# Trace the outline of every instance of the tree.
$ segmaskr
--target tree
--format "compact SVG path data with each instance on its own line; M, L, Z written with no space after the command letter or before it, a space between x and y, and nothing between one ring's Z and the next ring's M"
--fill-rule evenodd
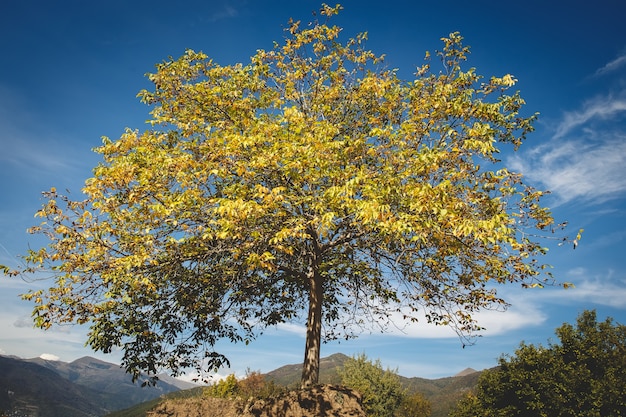
M218 340L248 343L267 327L306 317L306 341L302 381L305 387L318 381L321 340L352 337L373 324L384 330L394 315L415 322L424 314L429 322L451 326L463 336L480 329L472 314L479 309L506 306L491 283L519 282L526 286L541 285L544 266L538 259L545 251L536 237L555 227L550 211L539 204L543 193L524 184L521 175L505 168L496 157L501 148L518 149L536 117L519 115L524 102L518 93L505 94L517 82L510 74L485 80L472 69L462 70L469 51L458 32L443 39L440 70L431 69L429 61L417 69L414 81L402 81L395 70L383 68L382 59L364 48L366 33L340 43L340 28L319 22L304 28L292 20L285 41L269 51L259 50L247 64L220 66L201 53L191 51L160 64L149 78L155 89L138 94L152 108L149 128L143 132L128 129L117 141L106 138L96 151L103 157L77 199L51 189L37 214L44 222L29 231L48 237L48 246L27 253L21 273L50 272L56 282L47 290L33 290L23 297L34 302L35 325L45 329L56 323L89 323L88 346L105 353L119 347L123 353L122 365L136 377L143 371L154 374L165 368L176 374L192 366L202 371L228 364L228 357L216 350ZM341 9L324 5L320 14L329 18Z
M432 409L430 401L421 394L417 392L411 394L405 395L395 412L393 417L426 417L431 416Z
M366 354L361 354L347 360L339 371L342 384L359 392L362 396L362 401L364 409L368 416L377 417L393 417L395 412L400 406L405 396L405 391L396 372L389 370L384 370L379 359L374 362L367 359Z
M498 368L486 371L481 375L476 392L460 402L457 408L451 415L455 417L474 416L550 416L577 417L626 416L626 400L624 396L626 389L626 326L619 324L615 325L610 317L598 324L595 311L585 311L578 318L576 327L566 323L555 331L561 343L551 343L546 347L522 344L513 357L500 357Z

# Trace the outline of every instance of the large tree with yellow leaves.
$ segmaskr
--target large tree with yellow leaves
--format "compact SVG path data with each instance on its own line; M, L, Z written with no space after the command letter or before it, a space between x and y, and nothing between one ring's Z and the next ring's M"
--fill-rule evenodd
M269 51L259 50L249 63L221 66L201 53L187 51L181 58L161 63L150 77L155 89L139 93L143 102L153 107L150 128L142 132L128 130L117 140L106 139L96 151L103 156L78 201L51 190L38 215L45 221L30 232L46 235L50 244L27 255L23 272L52 271L55 285L23 296L33 301L36 325L42 328L65 322L89 323L88 345L99 351L123 350L123 366L135 376L169 369L175 374L192 367L204 371L229 363L215 345L220 340L248 343L267 327L306 318L307 330L302 385L317 383L321 341L353 336L372 323L384 328L394 316L413 322L423 315L432 323L452 325L460 334L470 334L479 328L472 315L479 309L506 305L491 284L513 282L534 286L543 280L538 255L545 253L536 237L554 225L552 215L538 203L543 193L525 185L520 174L509 171L496 159L500 148L518 149L535 118L519 116L523 101L518 94L505 94L516 82L511 75L484 79L472 69L462 69L468 51L458 33L445 38L432 70L428 59L409 83L382 65L382 58L363 48L365 34L340 43L340 28L319 22L303 28L291 21L285 41ZM340 7L323 6L321 14L330 18Z

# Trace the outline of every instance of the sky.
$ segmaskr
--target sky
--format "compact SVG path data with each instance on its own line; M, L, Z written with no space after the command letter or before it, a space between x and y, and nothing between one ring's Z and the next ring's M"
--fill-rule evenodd
M339 352L349 355L362 353L405 376L431 378L449 377L469 367L479 370L495 366L501 354L512 354L522 341L544 345L554 338L554 330L565 322L573 323L584 309L596 309L600 320L610 317L626 325L626 27L623 23L626 7L622 0L565 0L512 2L490 1L388 1L346 0L334 24L343 27L343 40L365 31L369 32L368 48L386 56L386 64L409 80L426 53L441 48L440 38L458 30L472 48L468 64L487 77L509 73L519 80L516 87L527 102L526 113L540 112L536 128L517 153L501 155L504 163L524 174L530 184L552 191L544 203L551 208L557 221L569 221L567 232L573 236L581 227L585 231L578 247L552 245L545 259L558 281L574 283L575 289L548 288L524 290L516 286L501 287L500 293L511 305L507 312L482 312L476 317L485 329L474 345L465 347L450 329L420 324L383 334L368 332L353 340L322 345L322 357ZM41 192L53 186L77 194L100 158L91 150L101 144L101 137L118 138L126 127L145 130L149 109L135 97L139 90L151 87L145 76L161 61L182 55L187 48L204 52L221 65L247 62L257 49L271 49L274 41L282 41L289 17L309 23L322 3L315 1L220 0L214 1L86 1L2 0L0 10L0 264L17 267L22 254L45 243L25 232L38 221L32 217L42 204ZM60 326L46 332L32 328L31 306L17 295L49 283L0 276L0 354L71 361L87 355L119 363L120 351L104 356L84 346L88 329L80 326ZM264 372L303 361L304 333L301 325L287 324L272 328L250 345L219 345L231 360L231 368L219 372L242 375L247 368Z

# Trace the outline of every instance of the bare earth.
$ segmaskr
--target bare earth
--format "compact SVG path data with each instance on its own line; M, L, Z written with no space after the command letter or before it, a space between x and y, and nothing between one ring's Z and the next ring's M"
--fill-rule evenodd
M209 417L213 416L228 417L367 417L362 408L360 395L356 392L343 387L328 385L323 385L304 390L291 391L276 398L260 400L233 400L203 397L168 401L159 405L153 410L147 413L147 417Z

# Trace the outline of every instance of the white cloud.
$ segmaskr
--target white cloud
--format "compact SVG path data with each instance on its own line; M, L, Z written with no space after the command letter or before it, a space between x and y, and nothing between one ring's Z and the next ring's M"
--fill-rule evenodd
M619 286L611 283L604 283L597 280L588 280L581 283L571 291L569 298L574 300L591 302L597 304L617 308L626 309L626 285Z
M597 251L602 252L608 249L612 249L620 245L624 245L626 241L626 228L622 227L618 224L616 224L613 231L608 233L603 234L594 239L589 242L584 242L586 249L591 252ZM589 218L598 218L598 216L594 217Z
M61 359L57 356L52 354L46 353L44 353L39 356L39 358L40 358L47 361L58 361Z
M596 71L594 75L595 77L602 76L617 70L622 67L626 65L626 55L621 55L601 68Z
M521 172L533 182L540 182L557 196L561 203L577 200L583 200L587 202L599 203L623 196L626 190L626 136L612 138L600 143L592 143L583 140L557 141L552 141L536 148L522 157L516 155L509 160L510 165L516 170Z
M281 323L276 326L276 330L294 334L300 336L305 337L306 335L306 326L296 323Z
M200 374L194 371L190 372L178 376L174 378L182 381L200 385L210 385L218 382L226 378L230 374L217 373L200 375Z
M484 328L479 334L485 336L494 336L508 333L524 328L540 325L546 321L547 317L538 306L529 300L530 290L523 290L513 284L514 288L502 287L498 288L498 295L505 299L511 306L506 309L484 309L472 314L478 325ZM403 338L420 339L458 339L459 336L450 325L436 325L428 322L424 309L416 313L407 311L403 312L392 312L389 317L389 323L371 323L367 317L362 317L363 322L370 324L360 327L355 325L350 328L358 337L364 337L369 333L373 336L381 334ZM306 326L301 323L282 323L265 332L265 336L270 336L290 334L302 337L306 337ZM413 316L417 318L418 322L408 322L404 316Z
M604 120L613 118L617 115L626 111L626 98L622 96L618 97L607 96L603 96L590 101L584 104L581 110L566 112L561 121L557 126L556 131L553 137L555 139L563 137L576 128L597 119Z
M13 324L14 327L19 328L33 328L33 321L30 317L22 316L17 318Z
M583 267L575 267L566 272L563 281L567 281L574 284L573 288L564 289L560 287L550 288L546 288L539 290L533 290L533 303L539 305L543 305L547 303L551 305L573 305L584 306L590 308L594 305L606 306L621 309L626 309L626 277L620 275L611 269L604 272L593 272Z
M575 287L566 291L560 296L565 298L570 303L580 303L582 302L622 309L626 309L626 280L615 279L615 271L610 270L602 275L593 275L583 268L580 268L567 274L572 277Z
M477 324L485 329L477 334L485 336L494 336L509 333L524 328L541 325L547 318L537 305L527 300L528 290L509 291L504 288L498 294L511 304L507 310L484 309L472 314ZM450 326L429 324L423 311L418 317L419 321L415 323L407 323L402 317L402 313L397 313L392 316L392 321L397 325L387 328L384 334L417 339L434 339L459 338L458 334Z
M621 117L626 115L626 90L617 96L609 95L597 98L582 105L581 109L565 113L556 126L553 136L549 141L530 150L510 157L507 161L511 168L524 174L531 182L540 183L554 194L560 204L572 201L596 204L623 197L626 193L626 137Z
M30 314L31 306L27 303L22 302L10 306L11 313L0 315L0 338L2 345L2 349L10 355L15 355L26 358L40 357L42 352L56 356L65 361L71 361L82 356L92 356L110 362L119 363L121 354L115 350L112 354L104 354L96 352L85 346L85 340L87 340L87 326L71 325L56 325L45 331L34 327ZM0 302L8 307L5 297L0 296Z
M548 287L541 289L522 289L516 285L505 286L498 289L499 296L506 300L511 305L506 311L484 310L475 313L474 317L479 325L486 328L478 334L488 337L511 334L522 329L538 328L548 321L549 317L545 309L545 305L583 305L587 306L598 305L607 306L615 308L626 309L626 278L620 279L615 272L610 270L602 273L594 273L582 267L578 267L567 271L565 281L570 281L575 284L575 288L565 289L558 287ZM417 339L434 339L457 338L457 334L449 326L437 326L427 323L424 316L418 323L407 325L401 328L389 328L385 334ZM400 314L395 322L402 325Z

